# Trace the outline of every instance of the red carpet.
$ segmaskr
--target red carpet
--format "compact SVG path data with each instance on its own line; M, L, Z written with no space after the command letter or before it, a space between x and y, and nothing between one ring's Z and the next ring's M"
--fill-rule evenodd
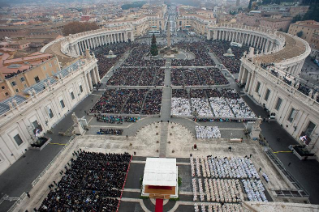
M155 212L163 212L163 199L156 199Z

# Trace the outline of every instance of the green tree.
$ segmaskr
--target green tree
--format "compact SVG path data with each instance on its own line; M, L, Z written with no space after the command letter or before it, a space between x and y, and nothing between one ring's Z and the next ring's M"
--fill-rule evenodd
M252 6L252 1L254 0L250 0L248 5L248 9L251 10Z
M156 42L156 38L154 34L153 33L152 39L150 53L151 51L152 56L154 56L158 55L158 50Z
M99 29L99 27L95 22L89 23L91 22L71 22L67 24L63 27L63 34L67 36L67 35L72 34L74 34L82 32L94 30Z

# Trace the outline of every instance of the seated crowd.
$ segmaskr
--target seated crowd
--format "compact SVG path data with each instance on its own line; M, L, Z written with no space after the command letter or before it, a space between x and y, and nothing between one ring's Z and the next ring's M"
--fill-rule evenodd
M122 116L112 116L97 114L99 115L95 115L95 116L97 119L97 121L102 122L114 124L122 124L124 122L137 122L139 119L139 117Z
M131 50L129 57L124 61L123 66L136 67L140 68L141 67L160 67L165 65L165 60L161 59L150 59L149 55L150 53L150 46L146 44L140 44Z
M211 58L206 49L206 43L204 42L180 42L173 45L173 49L175 47L178 49L182 49L186 51L191 52L195 55L195 59L188 60L186 59L172 59L171 65L174 66L214 66L215 64L213 60Z
M171 73L172 85L179 86L183 85L187 86L206 85L224 85L229 83L227 79L224 76L219 69L215 68L210 68L208 69L194 69L196 70L190 69L173 69Z
M98 60L98 67L100 78L104 77L104 76L109 70L122 56L125 52L137 44L127 43L118 43L116 44L112 44L96 48L94 51L94 53L96 57ZM110 50L112 50L115 56L116 55L117 57L115 58L106 58L105 55L108 55Z
M122 129L106 129L100 128L100 129L97 133L97 134L112 135L122 135L123 131Z
M119 202L118 198L122 195L120 189L122 189L126 176L131 157L128 153L120 154L107 154L83 151L79 150L72 153L76 158L71 160L65 167L65 172L61 180L57 183L53 181L54 184L49 185L50 191L46 198L45 198L37 211L96 211L110 211L114 212L118 209ZM63 171L59 172L62 176Z
M139 114L141 113L147 115L156 114L160 113L160 106L162 95L162 91L158 89L151 90L145 89L118 89L120 90L113 89L109 89L105 91L105 92L96 104L90 109L90 113L102 114L106 113L115 114Z
M240 47L231 46L229 41L221 41L216 40L212 41L206 42L212 52L214 52L216 56L220 59L221 63L232 73L239 73L241 61L240 60L246 50L246 52L250 51L248 46L244 46ZM226 53L229 48L231 48L232 52L235 55L232 57L225 56L222 54Z
M190 103L188 99L187 92L180 89L173 89L172 101L171 108L171 115L182 115L187 116L194 115L202 117L207 117L232 118L240 118L249 119L256 118L256 116L249 107L234 89L220 89L222 90L214 89L191 89L190 94Z
M107 85L118 86L116 85L137 86L162 86L163 84L165 73L164 75L164 70L162 70L158 68L118 68L114 73L110 79L108 80Z
M190 157L191 170L194 201L208 202L210 201L224 203L233 203L245 201L244 190L249 201L257 201L266 202L268 201L265 194L265 189L261 181L258 173L249 156L241 157L214 157L210 155L206 157L199 157L193 158L193 156Z

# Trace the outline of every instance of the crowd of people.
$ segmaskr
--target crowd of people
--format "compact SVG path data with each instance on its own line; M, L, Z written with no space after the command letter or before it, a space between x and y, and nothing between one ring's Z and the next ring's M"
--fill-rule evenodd
M217 138L221 138L221 134L219 128L216 126L195 126L196 139L206 139Z
M197 116L212 117L213 115L212 111L207 100L208 99L196 98L191 98L191 104L192 110L196 115Z
M49 186L50 192L44 200L38 210L34 211L107 211L111 211L115 212L117 210L119 201L118 199L121 195L120 189L122 189L126 176L131 157L128 153L120 154L107 154L84 151L80 150L72 153L75 158L68 162L64 170L60 172L61 176L63 174L62 178L57 184L54 180Z
M97 133L97 134L108 135L121 135L123 134L123 130L121 129L108 129L100 128L100 129Z
M104 76L115 63L122 57L124 53L135 46L136 46L136 44L128 43L118 43L116 44L112 44L104 46L99 47L94 50L94 53L96 57L98 60L98 67L100 78L104 77ZM117 56L114 58L106 58L106 55L108 55L111 49L112 52L113 50L113 54Z
M245 201L244 190L249 201L259 201L266 202L268 201L265 193L265 189L261 181L258 173L250 158L252 156L238 157L215 157L211 155L204 157L197 157L195 158L191 155L190 159L193 191L193 201L209 202L211 201L221 203L235 203Z
M223 65L232 73L239 73L241 61L240 60L243 55L246 50L246 52L250 51L248 46L244 46L240 47L231 46L229 41L223 41L215 40L207 43L207 45L210 49L220 60ZM234 55L233 57L225 56L224 55L227 51L230 47Z
M142 110L142 114L144 115L148 115L159 114L161 109L162 91L161 89L155 89L153 90L148 92L148 93L145 99L144 106Z
M121 89L117 90L113 89L109 89L104 92L102 96L94 106L90 109L90 113L102 113L119 114L128 97L130 93L130 90L126 89Z
M97 121L102 122L113 124L122 124L124 122L136 122L141 118L137 117L123 116L114 116L110 115L112 116L98 114L96 115L95 113L95 117L97 118Z
M162 91L159 89L150 90L146 89L107 89L97 103L90 109L90 113L95 113L99 117L100 117L104 120L102 115L108 114L140 114L140 113L148 115L161 113L160 112L161 107Z
M203 69L173 69L171 72L171 77L172 85L179 86L183 86L181 85L187 86L208 85L224 85L229 83L227 79L224 76L219 69L215 68L211 68L207 69L201 68Z
M225 204L217 203L200 203L200 207L198 203L195 203L194 206L194 210L195 212L199 212L200 211L199 208L201 209L201 212L238 212L242 212L244 211L242 206L239 204L233 203L235 204L229 203Z
M257 117L245 102L234 89L191 89L190 92L190 101L186 90L178 89L173 89L172 96L171 115L182 115L186 116L193 115L201 117L214 117L231 119L235 118L246 119L253 119Z
M163 59L154 59L150 57L150 46L147 44L139 44L133 48L130 54L126 60L124 61L123 66L136 67L161 67L165 65L165 60Z
M182 49L186 51L191 52L195 55L195 59L189 59L191 60L185 59L172 59L171 65L174 66L214 66L215 64L208 53L206 47L206 43L204 42L183 42L183 41L177 43L173 45L173 48Z
M108 80L107 85L118 86L118 85L129 86L161 86L163 85L164 77L165 77L164 70L157 68L151 67L149 68L120 68L115 71L110 79Z
M189 99L183 98L178 98L172 97L171 102L171 115L184 116L190 116L191 114L191 108L190 104Z

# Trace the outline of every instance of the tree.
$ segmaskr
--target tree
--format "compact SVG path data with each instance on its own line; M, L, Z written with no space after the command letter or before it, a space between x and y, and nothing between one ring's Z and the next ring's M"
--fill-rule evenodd
M156 42L156 38L154 34L153 33L152 39L150 52L152 55L153 56L159 55L158 54L158 50Z
M300 31L296 34L298 37L302 37L303 33L303 31Z
M74 34L87 31L95 30L99 28L97 24L93 22L92 23L88 22L71 22L67 24L66 24L63 29L63 34L66 36L70 34Z
M292 23L296 23L297 21L301 21L302 20L302 16L299 14L295 16L294 16L292 20Z
M251 10L252 6L252 1L254 0L250 0L249 2L248 9Z

